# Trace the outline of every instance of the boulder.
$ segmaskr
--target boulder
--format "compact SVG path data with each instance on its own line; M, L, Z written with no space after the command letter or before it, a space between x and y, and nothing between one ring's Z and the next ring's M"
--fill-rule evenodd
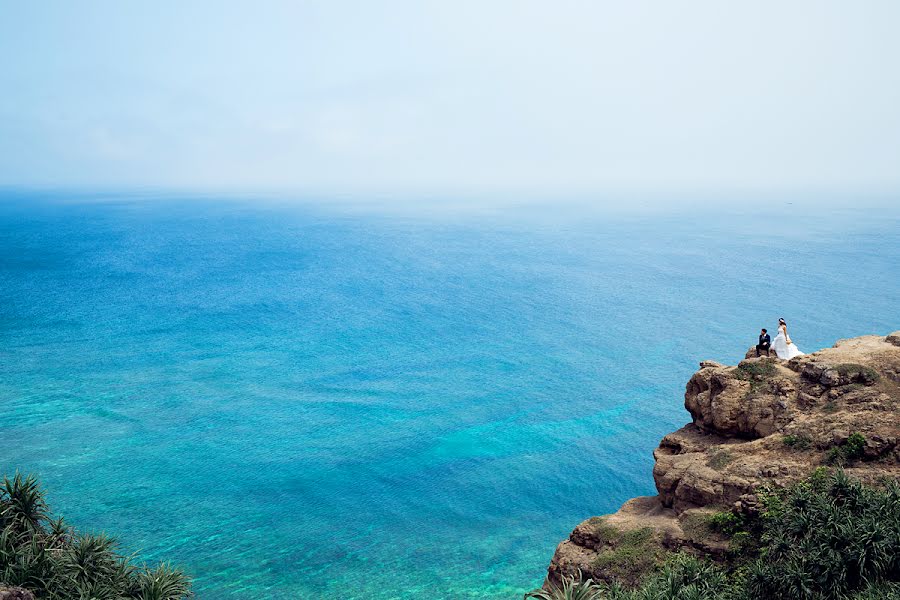
M35 600L34 595L29 591L23 588L17 587L0 587L0 600Z

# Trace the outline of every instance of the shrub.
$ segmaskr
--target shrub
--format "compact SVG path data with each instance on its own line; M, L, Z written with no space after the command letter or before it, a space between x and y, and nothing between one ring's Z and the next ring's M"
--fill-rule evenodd
M713 563L684 554L676 554L658 571L646 579L638 589L628 591L620 590L610 590L607 597L611 600L729 600L736 597L736 590L726 571Z
M719 532L730 536L736 533L742 529L744 525L744 520L733 512L727 511L714 513L709 519L709 523L712 529Z
M865 437L861 434L857 432L850 435L846 441L840 445L831 448L827 454L825 459L828 464L833 464L842 465L859 459L863 456L866 443Z
M744 530L734 532L729 554L723 564L678 554L632 590L606 588L605 598L612 600L746 600L785 598L805 600L900 600L900 483L888 480L883 488L867 487L840 472L828 473L820 467L809 479L788 488L778 488L758 491L763 510L758 515L741 517L725 512L714 515L710 521L730 530L740 525Z
M847 457L853 459L862 457L866 442L865 437L861 434L857 432L850 435L844 446Z
M751 552L756 547L756 543L751 533L746 531L736 531L733 535L729 545L729 552L734 556L739 556L743 554Z
M77 533L61 518L53 519L41 488L35 477L17 474L11 478L5 476L0 490L0 584L19 586L34 592L37 597L49 600L68 600L78 598L98 600L180 600L190 596L190 583L184 572L163 564L155 569L132 563L130 558L119 553L115 540L103 534L95 535Z
M754 563L747 580L747 590L758 597L813 598L841 598L863 591L869 586L900 582L900 486L892 481L882 490L864 486L838 471L823 483L810 480L770 496L763 516L762 551Z
M806 450L811 447L812 441L810 437L805 435L799 434L801 435L787 435L782 438L783 443L790 448L798 450Z

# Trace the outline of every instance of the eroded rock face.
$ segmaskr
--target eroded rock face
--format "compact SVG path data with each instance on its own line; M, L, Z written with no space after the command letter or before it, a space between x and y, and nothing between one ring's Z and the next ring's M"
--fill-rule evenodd
M756 356L754 347L736 367L705 360L686 385L685 404L693 422L664 437L654 453L655 463L653 474L659 496L631 499L617 513L584 521L558 548L548 571L547 584L581 573L592 579L633 583L650 563L638 561L638 568L626 569L615 561L630 556L651 556L678 548L715 557L723 551L726 543L702 527L703 515L732 507L744 511L757 510L755 492L761 484L786 485L807 477L854 434L861 434L865 441L861 456L844 466L850 476L872 484L884 477L900 479L900 331L885 337L867 336L839 341L833 347L787 361ZM636 550L629 546L638 537L645 546Z
M685 397L685 406L691 414L696 425L706 430L733 437L757 438L766 436L791 419L787 397L795 391L794 372L778 364L778 359L764 358L745 359L736 367L706 364L688 382Z

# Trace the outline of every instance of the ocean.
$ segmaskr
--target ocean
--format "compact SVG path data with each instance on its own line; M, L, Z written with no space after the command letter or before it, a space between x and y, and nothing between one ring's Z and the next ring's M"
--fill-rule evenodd
M690 205L680 210L636 211L508 205L496 210L438 210L310 200L294 202L204 196L4 190L0 203L0 472L35 472L46 486L52 508L82 529L116 534L123 549L149 561L171 560L192 574L199 599L365 599L516 598L540 584L556 545L584 518L613 511L630 496L654 494L651 453L662 436L690 420L682 402L685 383L703 358L736 363L763 327L773 331L784 316L795 344L808 353L841 338L900 329L900 208L888 201L876 209L857 200Z

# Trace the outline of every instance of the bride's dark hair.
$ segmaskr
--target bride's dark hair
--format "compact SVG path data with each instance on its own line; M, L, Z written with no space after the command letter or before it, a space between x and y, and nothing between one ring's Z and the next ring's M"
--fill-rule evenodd
M779 323L781 324L785 324L786 326L786 321L782 318L779 318Z

